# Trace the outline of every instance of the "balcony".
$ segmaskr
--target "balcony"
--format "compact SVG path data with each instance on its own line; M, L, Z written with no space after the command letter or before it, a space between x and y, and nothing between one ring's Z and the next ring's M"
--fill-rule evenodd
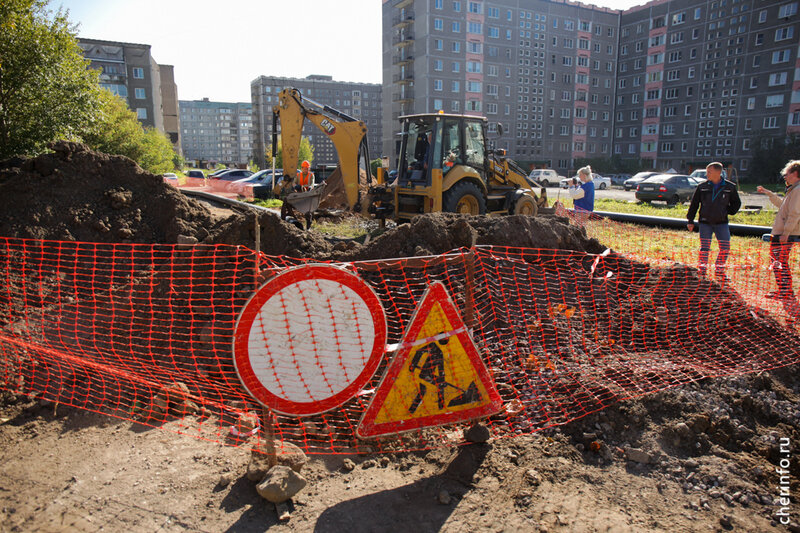
M393 76L393 83L412 83L414 79L413 73L407 72L403 74L397 74Z
M393 101L401 103L405 102L409 102L413 101L414 97L414 90L406 90L401 92L393 93Z
M414 40L413 32L409 31L402 31L398 34L395 34L392 39L392 46L408 46L413 44Z
M392 61L392 65L404 65L412 63L414 59L413 55L407 54L399 54L393 56Z
M414 24L415 17L413 11L406 11L405 13L401 13L396 16L392 18L392 27L395 29L399 29L408 25Z

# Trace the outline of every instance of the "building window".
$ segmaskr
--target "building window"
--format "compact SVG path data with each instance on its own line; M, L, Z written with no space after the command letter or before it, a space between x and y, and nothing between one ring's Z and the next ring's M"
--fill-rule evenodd
M778 18L785 18L793 16L797 13L798 3L794 1L793 3L782 5L779 9Z
M451 25L451 31L454 33L460 33L460 22L458 21L454 21Z
M779 41L793 38L793 27L789 26L791 27L781 28L775 31L775 42Z
M132 70L134 80L135 79L144 79L144 69L140 67L134 67Z
M433 103L434 108L434 111L438 111L443 109L442 105L443 103L441 99L434 99L434 105Z
M443 31L443 20L441 19L436 18L435 20L434 18L434 30L441 31Z
M772 64L776 64L781 63L788 62L790 58L790 54L791 50L789 49L782 50L773 52L772 59Z
M145 99L146 97L146 92L144 88L135 88L134 91L136 100L137 99Z
M443 85L442 80L436 79L438 80L434 80L434 82L433 87L435 91L442 91L442 87Z
M776 116L773 116L769 117L765 117L763 121L763 127L766 129L773 129L778 127L778 123L777 118Z
M443 40L439 39L435 39L434 42L434 46L435 50L440 51L444 50L443 49Z
M773 95L767 96L766 101L766 108L782 107L783 103L784 97L781 93L780 95Z
M138 108L136 109L137 117L140 120L146 120L147 118L147 109L145 108Z
M787 72L782 72L780 73L775 73L770 75L769 82L769 86L783 85L786 84L787 78Z
M443 0L434 0L434 5L435 9L443 9Z

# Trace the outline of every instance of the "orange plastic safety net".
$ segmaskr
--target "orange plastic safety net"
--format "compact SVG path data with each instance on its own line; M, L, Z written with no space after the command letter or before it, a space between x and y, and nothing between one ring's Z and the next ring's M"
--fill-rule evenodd
M763 296L774 287L767 244L755 239L733 242L725 286L697 274L697 235L673 233L653 237L651 230L603 221L586 222L587 231L615 249L601 256L571 251L476 247L438 256L334 265L364 281L378 298L386 323L386 337L374 369L355 390L345 388L322 358L332 353L343 364L365 355L359 346L376 337L357 320L369 315L346 289L338 292L339 303L326 307L302 298L300 311L278 299L265 302L248 333L250 346L268 345L282 356L261 357L253 350L255 374L275 379L273 394L295 397L279 380L298 381L286 364L296 366L306 391L320 384L347 396L326 411L301 416L268 412L245 391L234 360L237 320L259 286L307 260L259 255L245 247L113 244L0 239L0 387L17 393L38 394L44 399L153 426L169 425L185 434L235 445L254 445L271 434L313 453L425 449L461 440L460 425L447 424L379 438L360 439L356 429L388 370L427 288L441 281L464 326L457 334L471 337L501 404L485 421L494 436L523 434L567 422L619 401L704 378L760 371L796 363L800 354L800 342L789 309ZM447 380L429 367L412 392L435 403ZM414 398L394 398L412 412ZM292 342L304 347L292 361ZM299 339L297 328L315 332Z

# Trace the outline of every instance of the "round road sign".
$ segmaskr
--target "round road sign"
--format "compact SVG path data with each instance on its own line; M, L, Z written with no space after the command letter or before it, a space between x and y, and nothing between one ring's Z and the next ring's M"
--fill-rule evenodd
M248 301L238 318L233 342L234 362L238 376L246 389L255 399L276 412L288 415L303 416L318 414L339 406L357 394L374 374L384 353L387 334L385 312L376 294L361 278L339 267L315 264L291 268L265 283Z

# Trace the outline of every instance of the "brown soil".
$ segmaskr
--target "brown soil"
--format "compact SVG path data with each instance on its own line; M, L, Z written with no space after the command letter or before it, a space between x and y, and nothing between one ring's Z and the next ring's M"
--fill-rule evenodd
M772 373L701 381L616 404L571 423L525 435L419 453L314 456L303 472L310 485L292 500L290 522L280 523L273 505L260 498L246 475L249 451L184 435L178 421L166 422L162 430L62 406L10 390L0 391L0 531L224 531L378 531L411 529L427 531L679 531L717 530L768 531L779 523L779 476L774 468L785 458L780 439L800 440L800 380L794 367ZM0 163L0 237L131 243L194 242L254 246L256 217L261 228L261 250L269 255L346 261L439 254L460 247L487 244L512 247L564 249L600 253L604 246L558 218L425 216L378 234L365 245L300 231L270 213L243 212L220 218L124 158L92 153L79 145L59 142L52 153L33 160ZM678 303L655 302L645 268L637 298L619 302L618 312L631 316ZM704 305L702 311L734 313L742 325L750 313L728 291L717 291L718 303ZM659 275L674 286L676 279L691 282L687 269L673 269ZM770 335L777 331L768 318L753 315L752 328L769 326ZM788 506L794 523L797 507ZM568 328L560 334L577 335Z

